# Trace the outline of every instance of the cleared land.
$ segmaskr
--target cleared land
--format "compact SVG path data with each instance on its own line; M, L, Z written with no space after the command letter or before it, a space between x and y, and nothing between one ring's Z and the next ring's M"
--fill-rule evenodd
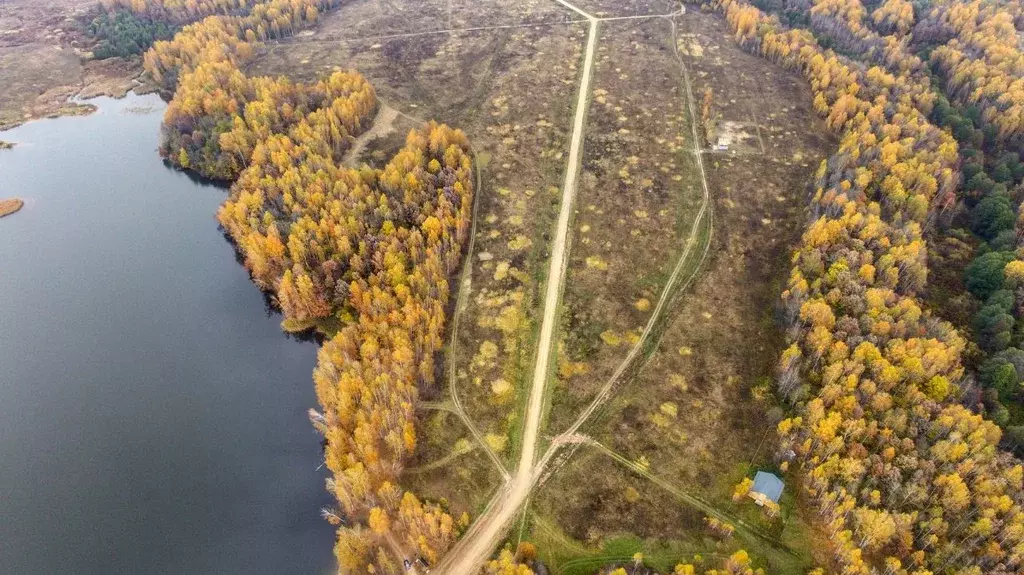
M638 17L646 17L658 15L666 15L679 11L679 2L674 0L576 0L574 5L592 15L602 19Z
M657 346L652 346L639 369L621 380L607 406L579 430L599 443L579 445L577 458L554 473L535 498L524 538L537 541L557 573L585 573L586 557L608 558L607 545L626 540L633 544L621 548L686 559L696 552L706 557L743 547L764 561L770 573L802 573L814 548L790 487L783 502L781 519L769 519L747 499L737 505L731 501L732 486L754 469L774 469L771 428L783 412L775 407L769 384L782 341L772 315L784 280L789 249L803 228L806 182L832 145L811 109L807 88L797 75L766 67L762 61L737 49L716 17L690 12L679 20L678 40L697 95L710 88L715 96L711 116L745 131L749 145L735 145L711 153L701 141L714 203L714 235L706 267L691 287L676 298ZM732 540L720 540L704 523L710 509L739 527ZM609 270L617 264L645 268L633 253L619 249L607 253Z
M420 0L416 2L389 0L357 0L342 7L343 18L331 16L314 30L300 35L294 42L325 41L332 39L370 38L397 35L424 35L455 30L469 30L494 27L501 28L540 24L564 24L575 18L553 0L519 0L512 2L503 2L496 0Z
M696 157L684 80L672 46L671 22L663 18L603 23L588 118L580 194L577 203L571 261L563 301L561 344L557 376L548 428L563 432L622 362L626 351L638 342L680 255L684 252L704 203L701 176Z

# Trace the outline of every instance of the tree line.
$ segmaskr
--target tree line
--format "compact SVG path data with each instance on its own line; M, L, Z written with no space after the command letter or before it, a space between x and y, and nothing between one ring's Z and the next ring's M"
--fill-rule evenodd
M419 391L434 384L435 356L441 351L450 276L458 266L470 222L474 183L468 140L462 132L433 122L409 134L404 147L382 169L341 167L354 136L367 129L378 106L373 87L357 72L340 72L306 85L283 78L250 77L240 70L264 39L290 34L314 21L340 0L271 0L266 2L120 1L135 13L183 19L207 12L212 15L184 27L172 40L156 42L143 59L148 74L174 95L165 114L160 152L169 162L206 176L235 182L217 218L238 247L255 283L275 296L287 322L335 326L319 354L313 377L320 408L309 412L313 425L325 437L325 462L332 475L326 486L338 503L322 513L338 529L335 552L342 573L401 573L403 555L435 562L468 524L468 517L453 518L442 505L423 501L398 483L405 461L416 447L415 410Z
M260 0L100 0L101 8L108 12L119 11L126 11L138 16L144 17L174 25L183 25L200 20L212 15L240 15L248 13Z
M752 566L752 560L747 551L741 549L713 564L704 565L705 561L698 555L692 563L677 563L673 569L671 575L765 575L765 570ZM482 575L535 575L537 565L536 550L532 544L523 541L514 554L506 549L499 553L498 557L486 564L482 571ZM628 575L636 572L644 563L643 553L636 553L629 567L608 566L598 571L599 575ZM824 575L817 570L808 575Z
M780 423L780 458L795 457L833 551L831 570L848 574L948 574L1015 573L1024 568L1024 514L1021 509L1024 469L1012 455L999 449L1000 428L959 404L965 341L954 328L923 309L919 297L928 276L925 228L955 205L960 163L959 148L953 136L928 120L939 101L922 60L908 51L907 43L869 29L867 10L826 0L812 9L812 27L843 29L832 37L865 49L861 62L822 48L811 30L787 30L778 20L739 0L724 0L713 5L724 13L743 47L805 74L815 95L815 108L840 136L839 150L819 167L811 201L812 219L794 255L791 276L783 298L790 345L780 359L778 391L796 404L796 414ZM907 22L885 24L906 9L894 4L878 15L878 30L900 34Z
M144 53L157 41L170 40L182 26L202 19L213 14L234 15L246 15L257 0L103 0L88 15L84 33L98 41L92 51L97 60L115 57L126 58Z
M937 97L929 117L938 126L948 128L959 144L962 176L960 199L968 213L954 212L937 232L943 236L931 250L940 276L958 275L965 268L963 277L953 280L975 297L965 306L945 301L941 311L961 320L960 327L973 336L964 359L969 371L961 401L972 407L979 407L990 419L1006 429L1009 443L1019 449L1024 446L1024 414L1017 408L1024 399L1024 328L1019 321L1024 310L1024 293L1016 293L1024 263L1016 249L1024 227L1018 223L1024 166L1021 161L1022 135L1006 132L1008 122L1019 116L1024 95L1024 60L1016 43L1016 28L1024 24L1019 3L940 3L915 12L912 6L902 6L900 30L910 29L909 37L900 32L900 45L914 54L912 69L917 85L931 86ZM831 34L838 28L856 29L858 38L878 43L880 35L836 14L829 25L814 19L816 34ZM894 28L885 24L885 15L897 12L888 2L875 10L875 25L880 33ZM987 85L992 93L1000 92L997 107L986 101L981 87L966 95L967 86ZM960 50L965 45L975 46L972 50ZM959 307L974 307L970 312Z
M86 34L98 41L91 51L96 59L105 59L113 57L128 58L142 53L158 40L165 40L173 37L176 27L160 20L155 20L123 10L101 11L89 21L85 28Z
M226 61L237 66L250 60L258 48L269 39L279 39L290 35L316 22L324 11L335 8L341 4L341 0L270 0L263 2L254 3L246 15L218 16L209 17L184 27L172 40L156 42L144 57L145 68L156 82L168 90L173 90L181 74L195 69L201 64L209 64Z
M945 77L945 88L952 99L963 105L973 105L979 108L983 122L994 127L996 140L1001 143L1014 141L1019 145L1024 133L1024 55L1019 48L1017 23L1021 20L1019 3L980 2L975 1L935 5L930 16L932 33L950 39L930 52L932 61Z

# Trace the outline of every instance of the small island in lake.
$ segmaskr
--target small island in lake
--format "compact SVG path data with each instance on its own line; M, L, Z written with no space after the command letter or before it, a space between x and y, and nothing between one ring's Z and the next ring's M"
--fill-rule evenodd
M15 145L14 143L5 141L4 140L0 140L0 150L6 150L13 149Z
M7 199L0 199L0 218L14 213L20 210L24 206L24 201L18 198L11 198Z

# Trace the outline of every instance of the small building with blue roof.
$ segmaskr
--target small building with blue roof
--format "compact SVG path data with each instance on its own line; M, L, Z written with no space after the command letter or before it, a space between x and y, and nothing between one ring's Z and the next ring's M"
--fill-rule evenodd
M757 504L762 506L769 500L777 504L784 489L784 482L778 477L771 473L759 471L755 476L753 485L749 492L750 497L754 499Z

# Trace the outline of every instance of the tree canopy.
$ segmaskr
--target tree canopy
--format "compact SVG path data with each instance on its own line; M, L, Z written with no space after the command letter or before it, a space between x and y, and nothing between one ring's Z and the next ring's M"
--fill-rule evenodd
M1000 428L957 403L965 342L955 329L923 309L918 297L927 279L925 228L934 215L955 203L960 161L956 139L929 121L937 100L926 66L895 36L881 36L867 24L867 11L856 1L820 0L812 7L812 28L830 32L833 39L861 56L859 63L822 48L807 30L785 30L779 21L740 1L725 0L713 5L723 11L741 45L781 64L801 70L810 81L817 110L841 137L839 150L820 167L812 203L814 218L798 247L785 299L792 342L780 361L779 391L797 404L797 414L780 425L781 457L795 452L809 497L815 502L831 543L836 571L849 574L888 573L1015 573L1024 568L1024 518L1021 489L1024 468L1009 454L999 450ZM1006 261L978 270L978 288L995 295ZM897 35L908 25L892 19L904 9L894 3L878 13L879 30ZM1002 337L1004 300L993 301L991 331L995 340ZM990 234L1005 229L1005 217L995 208L996 218L979 218L979 226ZM997 380L1008 379L1008 361L992 370Z

